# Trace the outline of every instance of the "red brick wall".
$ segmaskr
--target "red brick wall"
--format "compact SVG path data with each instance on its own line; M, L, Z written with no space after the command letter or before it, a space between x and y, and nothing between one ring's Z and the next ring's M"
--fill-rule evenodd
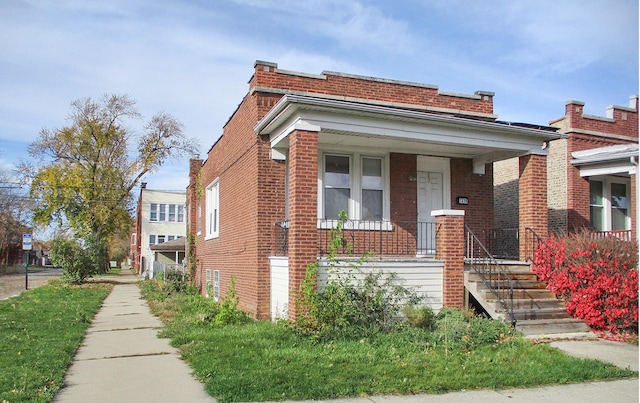
M377 101L402 103L464 111L488 114L493 114L493 97L491 93L481 93L478 100L469 97L440 94L436 86L427 86L391 80L386 80L357 76L338 75L327 72L323 73L325 78L308 77L309 75L282 73L273 64L256 62L255 74L250 81L250 88L258 87L282 89L343 97L359 98Z
M200 172L200 178L203 190L219 177L220 205L220 229L218 238L205 240L206 205L205 196L199 200L202 211L197 242L198 270L200 281L204 283L205 269L220 270L220 294L222 298L226 293L231 275L236 276L236 287L240 309L250 312L258 318L268 318L270 300L268 255L271 249L271 225L278 219L284 217L284 163L269 159L269 139L258 138L253 130L254 125L269 103L259 99L257 94L245 98L224 128L224 134L211 149Z
M451 203L452 209L465 210L465 224L483 241L482 235L494 229L493 170L492 163L485 166L486 171L484 175L474 174L473 171L472 159L451 158ZM457 197L461 196L469 197L469 205L456 205Z
M436 238L437 256L438 259L444 261L443 278L443 307L464 308L464 241L464 230L465 216L437 216L436 220L437 234Z
M409 180L409 176L416 177L417 173L417 155L407 154L391 153L389 157L390 175L390 217L392 221L417 221L417 182Z
M576 101L572 101L566 104L565 117L551 123L555 126L563 125L569 131L582 130L628 137L638 139L638 104L636 98L635 103L635 111L629 108L618 108L614 106L612 110L611 118L584 115L584 103Z
M305 275L307 265L317 260L318 253L317 244L317 189L318 155L318 133L297 130L290 134L289 165L290 191L289 198L289 220L290 224L288 253L289 259L289 318L294 321L297 316L296 305L297 292Z
M544 237L548 235L547 185L547 175L546 156L536 155L527 155L520 158L519 165L520 174L519 183L519 190L520 242L520 256L523 260L526 256L526 247L525 243L526 237L521 235L526 234L526 227L532 228L539 236Z

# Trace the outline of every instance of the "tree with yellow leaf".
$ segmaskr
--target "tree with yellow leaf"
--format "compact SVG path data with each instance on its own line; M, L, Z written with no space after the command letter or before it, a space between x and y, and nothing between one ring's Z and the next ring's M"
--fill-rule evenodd
M105 95L97 102L89 98L80 99L71 103L70 125L60 128L42 130L38 138L30 145L29 152L32 157L38 157L39 163L32 171L31 196L40 200L34 211L34 221L41 225L48 225L55 221L67 223L74 234L90 252L95 272L106 270L108 262L108 239L119 233L128 232L132 221L130 210L133 199L132 190L137 186L144 175L158 168L169 158L194 154L198 148L195 140L187 138L183 132L183 124L167 113L158 113L148 121L139 135L125 124L142 118L132 99L125 95Z

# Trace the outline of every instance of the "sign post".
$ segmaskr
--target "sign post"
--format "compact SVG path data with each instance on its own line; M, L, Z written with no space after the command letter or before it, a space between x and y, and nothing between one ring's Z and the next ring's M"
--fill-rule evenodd
M22 248L25 252L25 256L24 260L25 264L25 290L28 290L28 267L29 255L29 251L32 250L32 234L23 234L22 243Z

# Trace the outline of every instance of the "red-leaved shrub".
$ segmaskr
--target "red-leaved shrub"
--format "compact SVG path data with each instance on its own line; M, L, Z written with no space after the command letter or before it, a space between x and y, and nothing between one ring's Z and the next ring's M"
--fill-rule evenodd
M536 250L532 267L540 279L548 283L548 288L565 301L567 312L577 318L584 319L587 324L594 329L616 333L627 332L638 333L638 254L637 243L622 241L616 238L595 239L587 232L560 238L553 236L541 243Z

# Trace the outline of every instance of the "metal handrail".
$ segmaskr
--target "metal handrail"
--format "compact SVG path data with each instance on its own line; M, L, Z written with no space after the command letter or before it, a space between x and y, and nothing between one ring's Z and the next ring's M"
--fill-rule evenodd
M467 262L476 273L480 275L484 284L494 295L499 303L507 313L513 327L516 325L516 319L514 313L514 282L509 276L507 272L486 248L469 228L465 224L466 240L466 249L465 257ZM505 292L508 292L508 298L504 298Z
M541 236L536 233L534 229L530 227L525 227L525 254L524 259L526 260L533 261L535 251L538 246L543 240Z

